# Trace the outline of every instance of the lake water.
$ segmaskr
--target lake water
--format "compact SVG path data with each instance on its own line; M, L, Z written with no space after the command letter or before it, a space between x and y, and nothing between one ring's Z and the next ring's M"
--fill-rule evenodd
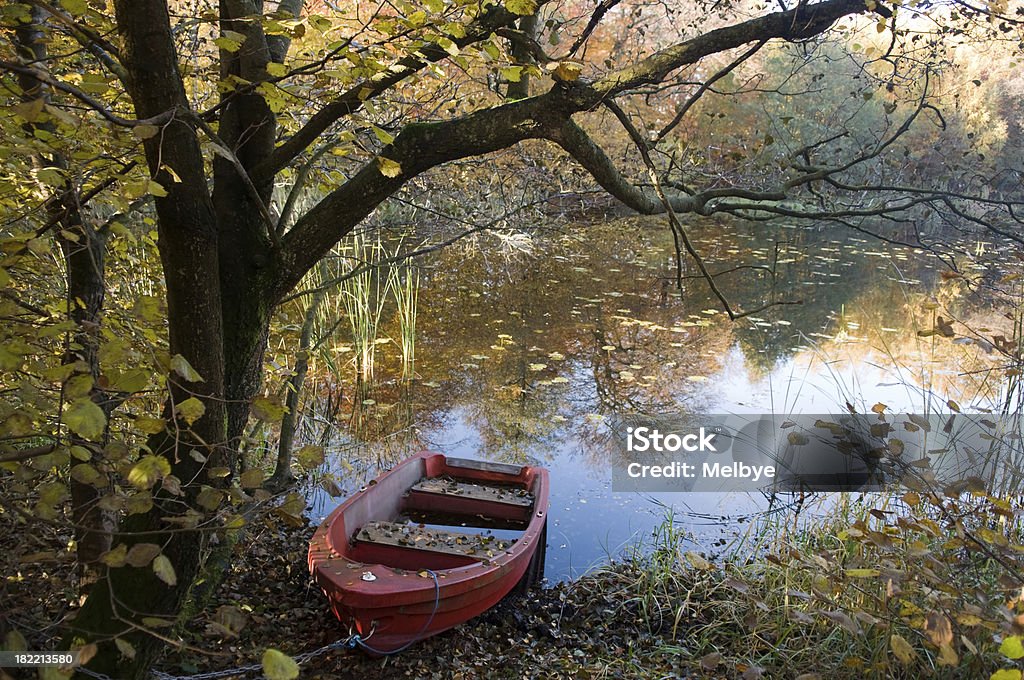
M946 266L929 251L892 246L847 231L713 224L694 228L692 235L712 272L732 270L716 279L729 303L743 310L779 303L749 317L731 322L692 265L685 270L682 292L675 287L675 261L671 238L661 220L630 218L535 240L532 253L496 249L489 243L451 247L420 263L414 380L401 381L397 320L386 306L376 336L374 377L357 387L342 368L313 380L313 391L339 404L330 470L344 493L350 493L380 469L421 448L501 462L541 464L550 469L552 486L546 578L570 579L631 549L657 529L669 510L699 551L721 554L765 515L788 521L794 514L792 498L740 494L613 492L609 466L622 454L613 432L630 418L772 413L835 413L853 407L864 413L880 402L896 412L931 412L951 399L967 408L991 408L1004 397L1002 382L992 376L1000 358L982 338L998 332L1012 336L996 305L962 278L943 276ZM994 281L1000 277L999 250L993 243L960 242L967 274ZM317 489L310 494L312 518L317 522L342 500ZM340 367L358 353L343 331L327 349ZM956 321L957 338L929 335L939 315ZM974 341L964 335L968 326L983 331Z

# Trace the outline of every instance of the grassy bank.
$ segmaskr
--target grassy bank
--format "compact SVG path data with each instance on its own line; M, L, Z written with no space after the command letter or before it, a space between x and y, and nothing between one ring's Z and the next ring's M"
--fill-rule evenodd
M331 651L305 664L302 677L559 678L761 677L800 678L924 677L980 678L1002 670L1006 679L1020 678L1018 667L1021 585L1004 553L970 541L980 534L1013 550L1009 521L1001 534L981 532L987 509L1000 509L993 499L960 497L954 503L970 522L944 516L954 500L908 494L901 498L837 504L828 517L796 529L784 522L764 523L727 560L712 562L687 549L684 533L670 521L630 557L597 570L576 581L533 592L528 598L509 601L458 629L420 643L393 659L372 659L351 651ZM160 664L164 670L183 673L252 664L271 642L293 656L345 636L317 589L309 584L302 562L310 530L271 525L243 554L211 610L192 627L191 646L217 651L213 657L177 652ZM237 634L229 631L233 622L245 622Z
M1018 555L1017 506L978 492L940 496L908 492L901 496L837 501L826 516L800 525L778 519L761 523L723 559L712 560L691 550L681 524L666 520L658 533L630 554L573 582L533 591L528 597L509 601L453 631L421 642L394 658L372 659L354 651L332 650L302 664L303 678L683 678L809 678L918 677L1019 679L1024 648L1019 637L1024 616ZM271 514L236 552L231 571L208 606L178 632L185 646L170 651L156 666L166 673L185 675L257 664L268 646L296 656L347 636L305 571L305 552L313 527L292 527ZM67 536L36 536L33 546L47 551L46 565L27 563L12 550L1 556L12 617L30 649L54 649L57 622L69 613ZM29 579L38 567L56 578ZM45 582L46 592L25 586Z

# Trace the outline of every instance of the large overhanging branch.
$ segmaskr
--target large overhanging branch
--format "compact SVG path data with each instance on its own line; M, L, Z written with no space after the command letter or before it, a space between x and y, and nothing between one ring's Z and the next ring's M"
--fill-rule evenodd
M644 85L659 82L676 69L698 62L707 56L773 38L803 39L824 31L841 17L867 11L870 6L881 12L888 12L871 0L828 0L812 5L804 5L714 30L663 50L634 65L612 73L591 84L583 80L557 84L545 94L483 110L452 120L429 124L411 124L405 127L392 144L304 215L282 239L278 279L274 288L275 299L280 299L341 238L391 194L416 175L447 162L504 149L526 139L550 139L569 149L608 190L637 211L655 213L664 210L657 197L628 185L608 159L570 119L574 114L596 108L602 101ZM696 209L691 197L677 196L670 199L674 209L684 212ZM306 127L310 142L337 117L328 117L319 129Z

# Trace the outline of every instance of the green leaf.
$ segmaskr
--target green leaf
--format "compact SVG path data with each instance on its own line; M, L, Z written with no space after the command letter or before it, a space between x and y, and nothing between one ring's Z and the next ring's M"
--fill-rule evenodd
M277 78L285 76L288 72L287 67L283 64L271 62L266 65L266 70L269 76Z
M259 419L266 422L277 422L283 417L286 411L284 407L265 397L253 399L252 408L253 415Z
M439 37L436 43L451 56L458 56L460 52L460 48L450 39L446 37Z
M170 365L170 369L189 382L203 382L203 378L199 374L182 355L176 354L171 358Z
M215 45L228 52L237 52L246 38L244 34L229 30L223 30L221 36L213 41Z
M72 400L88 396L93 386L94 382L92 376L88 374L80 374L69 379L65 385L64 394L67 399Z
M223 492L208 486L204 486L200 492L196 497L196 503L201 507L211 512L217 509L223 500L224 496Z
M131 484L140 489L146 489L150 488L160 479L171 472L171 467L169 461L162 456L152 455L146 455L135 464L129 472L128 479Z
M74 480L86 485L99 486L105 481L104 475L91 465L86 463L81 463L73 466L70 471L71 476Z
M100 561L111 567L122 567L125 563L125 558L127 553L127 549L126 545L122 543L105 553L100 557Z
M101 408L88 397L81 397L71 402L64 414L65 423L73 432L86 439L97 439L102 435L106 425L106 416Z
M163 431L167 425L163 418L155 418L143 416L139 416L134 421L135 427L144 434L157 434Z
M371 126L374 134L382 144L386 145L391 144L394 140L394 136L382 129L376 126Z
M262 657L262 663L264 675L270 680L293 680L299 676L299 666L292 658L273 648L268 648L264 653Z
M195 397L191 397L176 405L176 410L179 416L183 418L186 422L190 426L205 414L205 407L201 401Z
M505 0L505 7L510 12L522 16L526 16L533 15L537 10L537 4L535 0Z
M325 458L323 447L312 445L305 445L295 452L295 458L303 468L309 470L317 467L323 464Z
M156 197L166 197L168 194L163 185L156 181L151 179L146 183L146 192Z
M1004 638L999 648L1000 653L1008 658L1016 660L1024 657L1024 644L1022 644L1022 637L1017 635Z
M119 637L114 640L117 649L120 651L121 655L129 659L134 659L136 652L134 646L126 640Z
M69 13L73 15L80 16L86 13L88 9L87 0L60 0L60 5Z
M154 559L152 564L152 568L157 577L169 586L174 586L177 582L176 573L172 564L166 555L161 554Z
M64 173L59 169L50 167L46 167L37 171L37 179L41 182L52 187L62 187L66 181Z
M151 543L140 543L132 546L125 557L125 562L131 566L140 568L149 565L161 551L161 546Z
M259 488L263 482L264 478L263 472L259 469L255 468L246 471L239 476L239 484L244 489Z
M148 386L149 382L150 373L144 369L130 369L122 372L118 371L113 371L107 376L109 389L116 391L130 393L138 392L144 389Z
M522 66L511 66L500 69L500 73L502 78L509 82L518 83L521 79L523 68Z

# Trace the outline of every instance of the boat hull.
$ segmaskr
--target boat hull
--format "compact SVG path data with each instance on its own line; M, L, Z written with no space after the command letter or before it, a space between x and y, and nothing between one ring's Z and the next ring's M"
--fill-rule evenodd
M422 452L398 465L337 508L318 529L310 544L309 569L323 590L336 617L359 636L364 650L377 654L393 653L416 641L443 632L488 610L519 586L542 575L548 496L548 476L543 468L508 466L446 458L442 454ZM369 544L353 540L365 523L409 510L440 510L466 516L485 515L487 510L497 520L525 520L524 532L511 546L470 556L392 545ZM533 495L532 505L526 509L463 498L425 498L409 491L416 480L448 475L483 484L500 484L523 488Z

